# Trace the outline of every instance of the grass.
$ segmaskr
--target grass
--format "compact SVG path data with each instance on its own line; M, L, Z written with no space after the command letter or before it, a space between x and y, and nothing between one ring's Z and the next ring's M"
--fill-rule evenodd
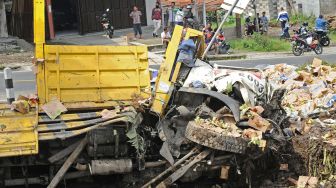
M329 34L329 36L331 40L331 41L335 43L336 41L336 29L335 31L331 31Z
M235 16L229 16L224 24L223 28L234 27L236 26L236 20ZM212 29L216 29L218 27L216 22L211 22L212 26ZM243 20L242 23L243 25ZM220 24L219 22L218 24Z
M272 37L263 36L259 34L256 34L249 38L238 39L232 40L230 42L231 47L235 50L244 51L250 52L248 51L263 52L275 52L286 51L290 51L291 47L289 43L283 40L281 40L277 38L270 38Z

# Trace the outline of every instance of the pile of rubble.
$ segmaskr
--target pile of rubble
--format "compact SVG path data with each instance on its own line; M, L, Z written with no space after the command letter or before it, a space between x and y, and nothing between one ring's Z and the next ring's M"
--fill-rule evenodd
M326 19L327 20L329 24L330 30L336 30L336 16L327 16Z
M242 146L240 141L244 140L250 144L259 146L263 151L266 147L271 150L280 165L279 171L286 172L279 178L286 180L287 185L294 185L300 187L314 187L319 184L327 187L336 183L336 113L336 68L330 66L315 58L313 63L300 68L286 64L272 65L261 71L255 70L233 70L229 68L216 66L213 68L201 62L196 62L196 67L192 69L183 87L202 88L226 94L243 104L240 108L240 121L235 121L232 109L225 107L215 112L211 111L207 106L201 106L195 113L196 118L187 126L186 137L195 142L216 149L238 153L245 153L232 146L227 147L232 143ZM233 138L237 139L228 144L223 142L229 140ZM283 166L287 166L284 171Z
M288 91L284 96L281 104L287 114L288 122L282 126L288 127L283 130L291 139L291 143L293 148L293 152L301 158L302 168L298 175L313 177L321 180L320 184L326 187L336 185L336 120L336 116L335 112L336 108L336 69L328 65L323 65L322 61L318 59L314 59L313 63L302 68L298 68L287 65L277 65L269 67L265 72L269 79L275 87L284 88ZM301 186L304 181L304 186L309 184L308 178L302 177L296 183ZM316 185L318 181L314 181Z

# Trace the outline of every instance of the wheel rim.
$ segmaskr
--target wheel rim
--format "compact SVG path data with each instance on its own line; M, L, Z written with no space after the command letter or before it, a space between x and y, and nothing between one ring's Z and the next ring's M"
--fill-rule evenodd
M323 38L321 42L322 45L325 46L329 46L330 42L330 40L325 38Z
M315 51L316 54L322 54L322 47L319 45L317 45L314 51Z
M296 45L294 45L293 48L293 54L298 56L302 54L302 49L300 49L300 46Z

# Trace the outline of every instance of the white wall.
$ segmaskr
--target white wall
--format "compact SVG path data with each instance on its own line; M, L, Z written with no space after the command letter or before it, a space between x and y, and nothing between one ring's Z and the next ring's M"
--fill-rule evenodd
M320 13L320 1L318 0L296 0L296 2L295 6L298 11L298 5L301 4L302 4L302 13L307 16L313 15L317 17Z
M147 25L153 25L153 22L151 18L152 14L152 10L155 6L156 0L145 0L146 4L146 13L147 21Z

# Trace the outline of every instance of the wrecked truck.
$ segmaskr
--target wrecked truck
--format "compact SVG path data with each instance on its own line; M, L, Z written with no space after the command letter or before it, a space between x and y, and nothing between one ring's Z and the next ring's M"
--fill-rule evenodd
M1 185L6 187L17 186L41 185L42 187L73 186L77 183L87 183L90 178L96 185L104 181L112 187L156 187L183 186L190 187L193 183L202 187L259 187L261 180L253 172L269 169L277 165L273 160L272 151L283 145L286 136L281 125L287 117L286 111L282 108L281 103L285 90L272 88L262 70L212 65L200 59L205 48L203 33L192 29L183 30L181 26L176 26L173 35L166 52L166 58L160 67L153 91L151 87L151 76L148 66L147 48L143 46L81 46L49 45L45 43L45 6L43 0L34 0L35 69L37 86L37 96L20 97L10 105L0 104L0 161ZM192 61L188 63L181 63L180 42L191 38L195 46Z

